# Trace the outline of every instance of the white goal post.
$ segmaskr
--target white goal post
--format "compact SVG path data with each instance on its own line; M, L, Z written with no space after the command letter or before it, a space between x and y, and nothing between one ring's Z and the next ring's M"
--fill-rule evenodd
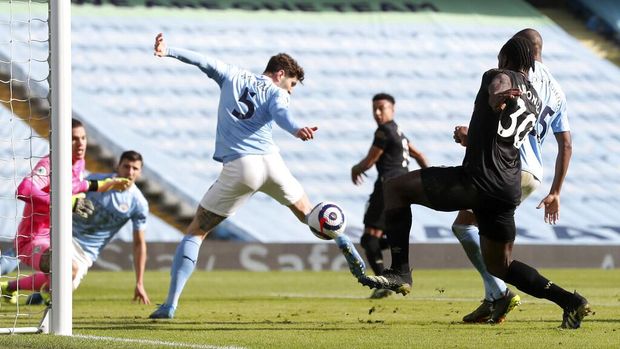
M71 99L71 0L0 0L0 75L2 86L8 97L0 97L0 116L3 126L9 125L0 134L0 154L1 166L9 164L14 178L8 178L0 173L0 200L0 226L4 228L0 237L0 256L13 245L7 241L8 234L14 234L18 223L23 217L20 200L13 193L17 185L25 175L24 166L31 169L41 156L46 155L48 146L51 161L50 180L50 212L51 266L50 279L51 307L38 306L37 310L28 311L34 306L24 305L26 296L17 288L14 304L7 304L13 293L5 292L0 300L0 334L27 333L49 333L68 336L72 335L72 221L71 204L72 182L71 123L72 114ZM32 114L37 101L47 97L49 104L49 114L45 111L45 118L49 118L44 134L30 129L24 137L25 121L37 120ZM17 272L0 273L0 281L5 283L32 274L34 270L17 266ZM25 158L22 152L15 150L29 140L30 158ZM24 253L16 249L12 256L13 262ZM44 153L35 144L35 140L45 145ZM26 105L26 112L18 112L18 104ZM19 88L24 95L16 96ZM14 129L21 129L20 134L14 133ZM49 144L43 140L49 135ZM32 320L24 323L23 318ZM6 205L11 200L15 203Z
M72 184L71 121L72 114L71 99L71 0L50 0L49 9L50 55L50 83L51 129L51 157L52 161L51 228L52 250L51 289L52 297L50 330L53 334L64 335L72 335L72 225L71 204Z

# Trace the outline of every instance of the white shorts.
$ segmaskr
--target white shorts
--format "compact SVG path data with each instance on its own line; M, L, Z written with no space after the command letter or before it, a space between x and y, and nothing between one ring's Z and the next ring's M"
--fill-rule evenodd
M521 202L522 202L533 193L537 189L541 182L532 174L526 171L521 171L521 192L522 190Z
M260 191L270 196L283 205L288 206L294 204L303 197L304 191L299 182L295 179L286 166L279 153L263 155L248 155L224 164L222 171L216 181L205 194L200 203L203 208L218 215L225 217L232 216L255 192Z
M75 276L73 280L73 290L77 289L83 278L87 273L88 269L93 265L93 261L87 256L77 241L73 238L73 254L72 259L73 263L77 266L77 271Z

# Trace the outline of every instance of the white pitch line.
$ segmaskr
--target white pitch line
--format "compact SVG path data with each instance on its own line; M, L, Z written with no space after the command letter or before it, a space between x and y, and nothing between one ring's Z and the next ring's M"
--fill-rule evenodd
M155 345L164 346L168 346L178 348L210 349L243 349L243 347L229 346L200 345L183 343L177 342L172 342L155 340L137 339L133 339L113 337L96 336L88 335L74 335L74 337L91 340L96 340L118 342L135 343Z

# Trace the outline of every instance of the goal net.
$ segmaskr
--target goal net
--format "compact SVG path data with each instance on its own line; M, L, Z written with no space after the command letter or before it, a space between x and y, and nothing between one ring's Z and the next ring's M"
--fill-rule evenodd
M68 8L70 1L0 0L0 287L0 333L23 333L51 331L58 334L71 335L71 280L70 253L63 244L70 243L70 234L54 234L54 230L71 232L70 214L71 158L69 143L70 98L59 99L59 94L67 94L67 88L59 77L58 27L63 25L59 19L59 2ZM37 280L39 261L37 257L45 245L27 243L36 238L50 241L52 256L50 273L46 274L44 290L50 290L51 298L44 297L43 304L30 304L32 293L40 290L41 278ZM41 194L31 191L32 184L38 181L50 182L44 192L49 191L51 202L49 213L35 202ZM51 171L36 171L37 163L48 156L51 160ZM63 285L57 278L68 279L68 286ZM67 235L68 239L58 239L53 235ZM59 111L63 106L66 116L59 116ZM67 255L69 259L56 256L59 252ZM61 293L68 293L68 307L66 299ZM45 228L50 228L51 232L46 235ZM66 75L70 81L70 70Z

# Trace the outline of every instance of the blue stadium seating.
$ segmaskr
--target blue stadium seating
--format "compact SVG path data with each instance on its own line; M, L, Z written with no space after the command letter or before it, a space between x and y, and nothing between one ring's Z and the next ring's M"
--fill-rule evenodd
M586 25L589 29L614 40L616 43L620 44L620 4L614 0L570 0L566 3L576 14L585 19Z
M49 153L49 145L47 140L36 135L26 123L12 114L6 107L0 105L0 242L9 242L13 240L18 225L22 218L23 202L15 197L16 190L22 179L31 173L32 169L40 159ZM147 241L178 241L181 235L178 231L152 214L149 219L146 237ZM128 242L133 239L131 224L126 224L116 237Z
M90 136L115 153L130 148L145 154L145 175L195 207L218 174L221 166L213 160L218 87L197 69L170 58L157 58L152 55L153 38L157 32L164 32L169 45L196 50L260 74L270 55L284 51L293 55L306 70L306 82L295 90L291 109L300 123L320 127L315 141L303 143L275 127L274 135L292 172L299 179L313 202L327 200L339 203L348 215L351 236L360 234L365 201L372 188L374 169L364 185L356 187L350 182L350 168L367 153L376 126L372 120L370 99L375 92L387 92L396 96L396 121L416 146L426 154L432 165L459 165L465 151L452 141L453 126L468 123L482 72L497 65L497 51L512 34L528 25L540 30L545 40L543 58L567 93L574 145L573 161L563 189L561 226L551 227L543 223L543 212L534 208L550 187L556 150L554 139L545 146L546 178L540 189L517 212L517 225L524 233L517 239L529 243L563 243L620 244L616 208L619 200L620 121L616 111L620 109L620 69L596 56L558 26L538 15L513 20L434 14L418 14L407 17L348 15L341 20L304 13L304 20L290 22L281 14L250 15L233 12L167 10L167 17L152 15L143 9L108 10L99 14L93 7L88 15L83 11L73 17L73 112L87 124ZM315 238L283 207L259 193L229 220L246 234L245 239L267 242L316 242ZM414 207L413 241L456 243L449 229L455 215Z

